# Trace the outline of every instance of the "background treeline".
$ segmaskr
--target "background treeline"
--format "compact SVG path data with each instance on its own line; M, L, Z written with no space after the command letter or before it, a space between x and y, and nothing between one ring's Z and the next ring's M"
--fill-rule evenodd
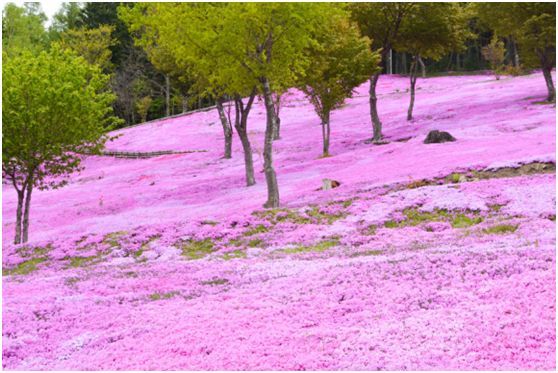
M111 74L110 86L116 97L114 105L115 114L123 120L122 127L216 104L215 99L195 84L195 79L174 76L156 64L144 49L134 43L133 35L118 14L118 7L134 8L134 3L86 3L65 3L52 20L50 27L45 28L46 17L42 11L39 3L26 3L22 8L10 3L3 9L3 49L10 54L16 54L23 49L37 52L55 43L60 43L75 50L102 65L104 72ZM491 68L490 62L483 55L483 48L489 46L496 33L504 52L501 73L520 74L525 72L524 67L531 67L521 61L514 30L504 30L496 7L487 6L480 12L470 10L466 16L467 27L465 31L470 33L462 48L446 52L437 58L422 57L419 61L421 74L432 76L448 74L459 74ZM407 75L412 71L413 55L393 45L389 55L381 61L382 72ZM469 3L459 3L463 9L470 8Z

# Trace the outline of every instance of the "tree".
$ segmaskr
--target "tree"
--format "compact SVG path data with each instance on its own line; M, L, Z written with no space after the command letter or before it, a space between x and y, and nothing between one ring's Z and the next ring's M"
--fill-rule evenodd
M49 27L49 31L51 40L55 40L59 39L60 34L68 30L81 28L84 24L83 19L83 4L78 2L66 2L62 4L60 11L54 14L52 21L52 25Z
M547 102L555 101L555 88L551 72L555 67L556 31L556 5L552 3L475 3L476 14L482 22L493 30L498 35L511 35L517 42L519 53L525 66L537 66L541 68L547 88Z
M494 73L497 81L499 80L501 71L504 64L505 52L504 43L494 36L491 41L489 45L483 47L481 50L483 56L489 63L491 68Z
M369 37L372 41L371 46L372 50L380 50L381 64L385 66L391 49L399 33L400 29L408 14L417 5L414 3L395 3L354 3L350 4L350 8L352 17L358 24L362 35ZM378 144L382 139L382 124L379 117L377 109L377 104L376 87L381 71L377 71L370 77L369 98L371 119L373 126L373 141Z
M407 116L407 120L411 120L414 106L418 67L423 57L437 61L451 51L458 51L464 48L464 42L469 36L467 29L467 14L458 3L418 3L408 12L405 21L401 24L399 33L393 44L396 49L412 54L412 60L410 70L410 102Z
M330 132L330 112L342 106L346 98L351 97L354 89L367 80L370 74L380 69L378 65L380 58L379 53L370 51L370 40L366 37L361 37L358 28L349 22L347 15L338 11L329 16L327 22L319 32L316 38L317 43L313 44L307 51L311 61L304 75L300 79L299 86L309 99L321 121L323 145L323 157L329 156Z
M85 58L88 63L100 66L104 72L109 72L112 68L110 47L116 44L116 40L111 37L114 27L106 25L93 29L70 29L63 32L60 36L60 42L61 48L73 50L79 55Z
M136 102L136 108L139 114L140 114L141 120L142 122L146 122L147 118L148 112L153 102L152 98L149 96L144 96Z
M46 16L42 11L39 3L25 3L24 7L19 7L12 3L5 4L2 16L2 44L3 50L9 56L17 55L26 51L30 51L35 54L45 49L48 45L48 36L43 24L46 20Z
M3 104L2 117L3 126L2 147L2 169L4 179L12 183L18 195L15 236L14 240L16 244L28 242L29 217L32 191L35 186L41 189L58 188L65 184L70 173L80 169L81 154L98 151L107 139L105 133L117 120L111 114L111 104L115 96L106 90L109 77L101 73L100 68L87 63L83 58L54 46L49 52L44 51L35 57L30 51L14 57L3 56L2 72L3 76L2 95Z

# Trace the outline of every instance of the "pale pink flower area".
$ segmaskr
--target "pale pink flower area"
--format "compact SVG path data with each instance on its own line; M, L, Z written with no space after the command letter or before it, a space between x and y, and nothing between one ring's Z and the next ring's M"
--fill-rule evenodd
M379 108L387 144L372 145L366 83L332 116L331 157L321 158L321 127L312 107L299 91L291 90L281 111L282 138L274 143L274 160L280 188L282 209L267 211L261 207L267 197L262 159L265 118L263 102L257 102L249 119L249 134L254 152L257 185L245 188L242 148L235 136L232 160L222 159L223 135L215 109L115 131L121 136L106 147L117 152L202 151L143 159L87 157L84 170L61 189L34 192L31 210L30 243L24 247L11 244L15 221L16 193L7 185L3 185L3 368L9 370L548 370L556 368L555 106L536 103L544 99L546 91L541 73L497 80L488 75L418 79L414 121L406 122L408 78L383 75L379 82ZM458 141L441 144L422 144L431 129L449 131ZM342 182L338 188L321 191L323 177Z

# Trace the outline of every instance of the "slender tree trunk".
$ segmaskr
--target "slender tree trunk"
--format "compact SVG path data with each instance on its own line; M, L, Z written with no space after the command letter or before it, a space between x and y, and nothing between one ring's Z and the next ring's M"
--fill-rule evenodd
M279 193L277 180L275 171L273 167L272 147L273 143L273 134L276 124L275 111L273 102L272 93L268 79L262 76L261 80L266 110L267 118L264 147L264 170L266 179L268 196L266 203L264 205L265 208L275 208L279 207Z
M251 94L245 107L242 100L242 99L238 94L235 98L235 107L236 111L235 120L235 127L243 148L245 165L246 182L247 186L251 186L255 184L254 168L251 145L247 133L247 121L250 110L256 95L256 90L254 89Z
M411 64L410 73L410 102L408 110L407 118L407 122L408 121L412 120L412 116L414 104L415 96L415 88L417 76L417 65L418 59L421 57L416 56L415 55Z
M224 157L226 159L230 159L232 156L232 129L231 124L227 118L223 105L223 98L218 98L216 104L220 119L223 129L225 142Z
M170 79L168 75L165 75L165 90L166 110L166 115L167 117L170 116Z
M275 120L275 128L273 138L274 141L280 139L280 130L281 122L280 118L276 113Z
M26 243L28 241L29 219L30 208L32 191L33 189L33 176L29 176L28 181L26 194L25 199L25 208L23 218L22 243Z
M188 100L187 96L183 95L182 98L182 113L186 113L188 110Z
M245 164L246 184L247 186L251 186L255 184L254 169L253 162L251 145L248 137L246 129L238 127L236 127L237 133L239 137L243 148Z
M551 102L555 100L555 87L552 78L551 70L552 68L547 67L543 67L543 76L544 76L548 92L547 101Z
M322 128L323 148L323 152L322 156L325 157L329 156L330 133L330 113L328 113L323 116L322 121Z
M376 87L378 80L380 76L380 71L370 78L369 96L370 114L373 127L373 142L377 143L382 140L382 124L379 117L377 109L377 104Z
M422 56L418 56L418 63L420 64L421 68L421 73L423 78L426 78L426 70L425 65L421 57Z
M25 189L21 189L23 190L17 190L18 198L17 208L16 215L16 224L15 231L14 244L20 244L22 239L22 214L24 199Z

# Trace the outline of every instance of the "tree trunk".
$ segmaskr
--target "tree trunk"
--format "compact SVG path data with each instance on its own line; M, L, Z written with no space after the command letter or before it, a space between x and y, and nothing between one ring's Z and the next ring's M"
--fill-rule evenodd
M380 76L380 72L379 72L370 77L369 96L370 114L373 127L373 142L377 143L382 140L382 124L378 115L377 108L377 104L376 87L378 80Z
M186 113L188 110L188 100L187 96L182 95L182 113Z
M543 67L543 76L544 76L548 92L547 101L551 102L555 100L555 89L553 81L551 72L552 68L547 67Z
M274 141L280 139L280 128L281 122L280 117L279 117L276 112L275 117L275 123L273 139Z
M273 165L272 149L274 129L276 125L275 112L270 85L268 80L265 76L260 79L262 86L266 110L266 114L267 118L265 135L264 150L264 170L266 179L268 196L266 203L264 205L265 208L275 208L279 207L279 193L276 175Z
M224 155L224 159L230 159L232 156L232 129L231 124L227 118L224 110L223 103L223 98L218 98L216 104L222 126L223 127L225 144Z
M420 64L421 68L421 73L423 78L426 78L426 70L425 65L421 57L422 56L418 56L418 63Z
M238 127L236 127L238 136L239 136L243 148L245 164L246 185L251 186L255 184L254 169L253 162L251 145L248 137L246 129Z
M414 104L415 96L415 90L417 70L417 65L418 59L421 57L415 56L411 64L410 71L410 102L408 110L407 118L407 122L408 121L412 120L412 116Z
M247 121L250 110L256 95L256 90L254 89L251 94L245 107L242 100L242 98L238 95L235 96L235 107L236 111L235 120L235 126L243 148L245 164L246 183L248 187L255 184L254 170L251 145L247 133Z
M20 244L22 239L22 212L24 200L25 189L21 189L23 190L17 190L18 198L17 208L16 215L16 224L15 231L14 244Z
M166 115L167 117L170 116L170 80L168 76L169 75L165 75L165 91L166 111Z
M29 218L30 207L32 191L33 187L33 176L29 176L28 180L26 196L25 197L25 208L23 218L23 226L22 239L22 243L26 243L28 240Z
M330 133L330 113L326 113L322 119L322 126L323 148L323 152L322 156L324 157L328 157L329 155Z

